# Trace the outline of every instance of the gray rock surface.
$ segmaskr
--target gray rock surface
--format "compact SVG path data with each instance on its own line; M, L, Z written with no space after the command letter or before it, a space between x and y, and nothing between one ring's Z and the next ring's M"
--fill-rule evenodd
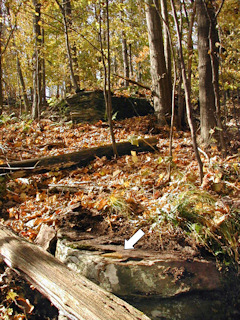
M221 286L221 278L214 261L195 259L189 261L177 255L169 254L150 253L140 250L124 250L123 246L117 245L102 244L93 239L74 241L62 238L57 240L56 257L70 267L110 292L121 296L152 295L163 297L173 297L180 294L193 291L218 290Z

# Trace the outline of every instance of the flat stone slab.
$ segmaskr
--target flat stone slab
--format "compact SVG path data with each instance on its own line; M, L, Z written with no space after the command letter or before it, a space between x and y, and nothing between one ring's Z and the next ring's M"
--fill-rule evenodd
M171 297L184 293L195 291L217 290L221 288L221 276L217 269L214 261L199 259L187 260L182 258L178 255L149 252L135 249L133 250L124 250L124 245L112 244L106 244L106 238L90 239L81 239L77 241L70 240L65 236L60 235L57 244L55 256L72 269L86 277L107 290L117 295L124 296L134 296L138 295L143 296L156 295L164 298Z

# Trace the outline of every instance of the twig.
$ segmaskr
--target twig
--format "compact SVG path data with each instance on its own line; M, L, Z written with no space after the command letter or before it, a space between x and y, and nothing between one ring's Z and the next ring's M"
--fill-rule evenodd
M240 188L236 187L234 184L224 180L224 183L238 190L239 192L240 190Z
M11 166L5 167L0 167L0 169L7 170L32 170L36 168L39 163L39 161L37 161L35 165L32 167L9 167Z
M131 83L143 88L148 90L152 91L151 87L150 87L146 85L136 81L127 77L124 77L120 75L113 73L113 76L117 77L121 79L126 80Z
M210 159L206 152L204 152L199 146L198 148L199 152L203 154L208 161L208 163L210 163Z

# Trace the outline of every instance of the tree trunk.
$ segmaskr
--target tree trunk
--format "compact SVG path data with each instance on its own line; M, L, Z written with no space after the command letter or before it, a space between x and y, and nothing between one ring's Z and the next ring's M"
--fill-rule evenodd
M200 183L202 183L203 177L203 163L202 163L198 149L196 135L195 129L193 124L192 115L192 110L190 94L189 88L187 80L186 69L183 54L182 44L180 32L174 2L174 0L171 0L171 3L172 9L175 25L177 32L177 37L178 41L179 51L181 66L183 83L185 92L186 108L188 122L190 129L194 152L198 163L199 169L200 179Z
M163 20L164 20L163 25L163 30L164 48L164 52L166 64L166 68L168 77L168 81L171 85L172 82L171 77L171 72L172 68L171 63L171 50L169 37L168 33L169 27L168 13L167 0L160 0L161 8L161 12Z
M34 287L50 300L53 305L68 319L77 320L135 320L150 320L147 316L124 301L101 288L86 278L75 272L70 269L49 253L37 246L16 235L6 227L0 226L0 253L3 259L8 266L15 270L28 280Z
M121 33L122 40L121 38L122 46L122 51L123 65L124 75L125 81L124 79L124 84L126 87L129 86L129 82L125 79L129 78L129 67L128 52L127 41L125 32L123 28L124 28L123 10L121 10L121 23L123 27L122 30L122 35ZM123 4L123 0L121 0L122 5Z
M166 65L165 61L163 40L162 31L162 24L157 10L154 5L153 0L147 0L146 7L146 18L147 22L149 43L152 84L154 93L153 95L154 109L158 118L159 123L166 124L166 116L171 113L171 87L167 73Z
M73 61L71 51L70 45L69 41L68 30L66 19L67 18L63 17L64 23L64 32L66 45L68 58L69 62L69 64L71 79L72 83L75 90L75 92L81 91L80 90L80 89L77 82L74 74L73 65Z
M42 61L42 95L41 100L42 98L42 104L46 106L47 102L46 97L46 69L45 58L43 54ZM43 26L42 28L42 47L44 47L45 41L45 32Z
M112 106L111 85L111 68L110 47L110 36L109 15L109 4L108 0L106 2L106 14L107 34L107 69L105 64L104 70L105 74L104 89L104 95L106 103L106 108L109 125L110 133L112 141L112 145L114 156L117 157L118 155L114 133L113 123L112 118ZM104 61L104 56L102 56L102 57ZM103 50L102 53L103 55Z
M61 11L63 17L64 31L65 40L67 52L68 59L70 72L70 75L73 86L75 90L75 92L79 92L80 90L80 88L77 82L77 80L74 73L73 63L73 59L71 51L70 43L69 38L68 28L71 11L69 11L71 7L70 6L70 0L63 0L62 6L59 1L60 0L55 0L59 7Z
M211 62L212 72L212 81L215 101L216 115L216 120L219 130L218 134L221 147L222 154L225 158L226 154L226 145L224 140L223 131L223 126L221 120L220 102L219 85L219 62L218 57L217 55L218 51L216 47L216 42L219 41L218 34L216 27L217 23L216 18L215 11L212 4L210 5L205 5L205 9L209 19L210 24L209 33L209 49Z
M33 82L33 97L32 114L32 118L35 119L40 117L40 115L41 109L40 111L41 103L41 56L40 58L41 50L41 30L40 26L41 16L41 4L37 1L39 0L33 0L34 10L35 10L34 15L34 30L35 44L34 61Z
M20 83L23 97L24 105L25 108L25 112L29 112L29 104L27 95L26 91L25 84L22 72L21 65L18 55L18 52L17 54L17 70Z
M2 114L3 110L3 81L2 64L2 36L3 30L2 13L2 0L0 0L0 115Z
M122 32L122 40L121 38L122 45L122 52L123 64L124 76L125 78L129 78L129 66L128 55L128 51L126 35L123 29ZM123 14L121 11L121 19L122 27L124 24L123 18ZM124 84L126 87L129 86L129 82L127 80L123 81L125 82Z
M196 11L196 2L194 2L193 7L193 9L189 23L189 27L187 44L188 50L188 57L187 74L188 82L190 93L191 91L191 84L192 66L193 46L193 42L192 37L194 23L195 19Z
M133 66L132 51L132 45L133 44L129 43L129 69L130 77L133 78Z
M199 74L199 91L200 113L201 137L204 143L209 143L210 134L210 130L216 126L215 115L216 108L215 107L214 91L212 81L212 76L211 61L209 51L209 33L210 23L205 9L204 0L196 0L196 7L198 27L198 44L199 62L198 66Z
M123 61L124 75L125 79L128 78L129 78L129 68L128 55L127 42L126 38L125 33L126 32L122 31L122 51ZM125 85L126 87L129 86L129 83L126 79L125 81Z
M75 79L80 89L80 82L79 69L79 65L77 57L77 49L76 44L74 41L72 50L73 54L73 64L75 72Z

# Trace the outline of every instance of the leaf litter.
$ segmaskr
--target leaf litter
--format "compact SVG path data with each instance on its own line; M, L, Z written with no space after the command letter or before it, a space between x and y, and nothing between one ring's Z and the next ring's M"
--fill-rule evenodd
M159 139L157 152L140 153L134 152L116 159L109 160L105 157L95 159L86 166L71 170L55 171L26 178L18 178L7 182L6 191L0 202L3 216L2 223L12 228L20 235L34 242L42 226L47 225L55 229L70 228L78 233L94 236L105 236L106 241L122 244L141 227L146 235L134 246L144 250L176 252L187 259L203 256L210 253L228 263L226 256L238 263L239 257L239 214L240 204L239 197L240 185L239 176L240 170L239 155L236 151L236 142L230 142L235 148L233 154L223 160L215 146L200 153L204 164L204 180L201 186L199 184L197 164L195 160L189 132L174 131L173 158L169 158L169 127L158 127L153 116L131 118L115 122L115 133L116 141L130 141L134 144L137 137L146 138L153 135ZM38 123L10 119L1 126L0 135L1 139L0 158L1 163L12 161L60 154L77 151L82 148L87 148L111 143L109 130L106 124L101 121L95 124L55 123L49 120L42 120ZM32 304L20 296L21 303L33 313ZM11 312L10 303L5 303L2 308L8 307L4 312ZM4 294L13 296L17 290L13 286L13 292ZM171 180L168 179L169 164L171 167Z
M69 170L51 172L26 178L21 178L9 181L7 185L7 192L2 202L5 219L4 223L33 242L36 237L43 223L57 229L63 226L63 222L68 223L69 208L73 205L79 204L78 216L83 211L87 210L92 217L101 215L104 223L102 233L111 237L129 237L139 228L143 228L146 234L145 241L138 242L137 247L152 250L167 250L179 248L183 252L186 244L196 249L201 244L182 229L175 210L174 201L184 201L183 193L188 195L194 187L196 191L195 195L194 208L198 215L206 215L208 209L198 198L203 196L203 202L207 201L207 194L215 197L214 203L210 206L212 211L211 220L216 228L228 218L232 207L236 206L240 188L239 179L239 155L222 160L216 147L202 152L205 174L203 185L199 186L197 166L192 148L190 133L181 131L175 132L175 138L173 144L173 159L169 158L169 127L158 127L153 116L144 116L115 122L115 132L116 142L130 140L133 144L137 137L146 138L154 134L159 140L157 153L133 153L108 161L106 157L97 158L85 167ZM82 148L104 145L111 142L108 126L101 121L95 124L82 124L62 123L57 124L49 120L42 120L38 122L14 121L10 120L1 127L2 149L1 162L55 155L76 151ZM169 162L171 166L171 181L168 181L168 174ZM91 232L92 228L88 227L84 232ZM79 227L76 221L75 229ZM197 249L195 254L200 254Z

